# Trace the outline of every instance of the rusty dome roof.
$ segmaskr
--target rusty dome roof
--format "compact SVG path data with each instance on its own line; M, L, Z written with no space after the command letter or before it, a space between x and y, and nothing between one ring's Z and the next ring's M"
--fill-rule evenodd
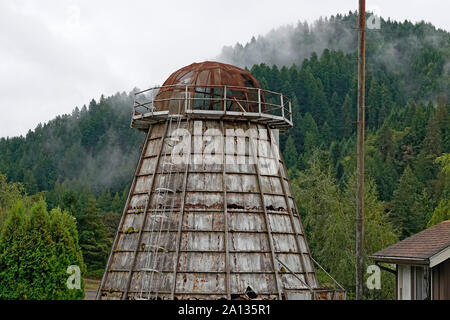
M184 85L205 86L216 85L221 86L225 85L229 86L248 87L261 88L261 86L254 76L250 72L235 66L228 64L212 61L207 61L199 63L193 63L178 70L171 74L168 79L164 82L163 86L170 85Z

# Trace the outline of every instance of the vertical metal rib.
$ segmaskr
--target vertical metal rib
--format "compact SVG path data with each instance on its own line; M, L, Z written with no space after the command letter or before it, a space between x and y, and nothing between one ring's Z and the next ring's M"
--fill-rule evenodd
M261 178L259 170L257 155L257 151L253 142L253 138L250 134L249 139L249 143L251 147L249 152L252 152L255 169L257 175L258 185L260 192L264 214L267 231L269 240L269 244L272 256L272 262L275 275L275 280L276 286L278 293L279 300L283 299L282 298L281 290L279 282L279 276L277 268L277 264L275 259L275 255L271 230L266 207L264 194L262 190L262 185ZM250 123L248 120L248 129L252 129ZM258 135L258 128L256 124L256 135Z
M189 128L189 132L191 135L191 140L189 144L189 150L188 157L185 169L183 183L183 189L181 197L181 203L178 224L177 236L176 241L176 254L174 264L172 284L171 293L171 298L173 301L174 297L176 288L176 280L178 268L180 248L181 242L181 236L183 220L184 215L185 199L187 184L187 179L189 171L189 167L191 159L191 153L193 152L192 143L193 139L192 138L192 127L193 121L187 120L187 125L185 126Z
M101 292L103 288L106 278L108 275L108 270L111 264L113 254L118 242L120 231L122 229L128 209L129 204L131 199L132 191L133 193L136 183L137 179L137 175L139 174L142 164L144 156L148 147L149 138L151 134L153 127L150 127L147 133L138 162L132 182L130 187L125 205L122 214L116 234L114 240L113 245L110 252L102 279L99 288L97 292L96 299L99 300L101 296Z
M230 280L229 247L229 231L228 222L227 201L226 178L226 154L225 156L226 148L226 138L223 120L221 120L221 126L223 146L222 163L223 195L224 198L223 201L224 210L225 236L224 244L225 248L225 260L226 280L225 278L226 287L227 299L231 300Z
M288 197L284 183L284 178L281 169L284 163L282 159L281 150L278 155L274 154L274 148L273 150L274 141L272 135L271 129L268 127L268 135L270 142L271 151L275 161L277 162L278 174L281 184L282 190L285 200L290 219L292 227L295 233L295 238L299 254L301 259L300 260L302 268L305 273L305 279L307 286L311 287L311 284L308 278L307 273L308 273L305 267L304 258L298 236L298 232L295 223L290 203L289 197ZM301 223L299 218L300 225Z
M161 145L157 161L152 177L151 185L148 192L148 198L145 205L143 221L140 229L139 230L138 240L137 241L136 248L134 251L133 260L129 272L126 286L122 296L122 300L126 300L132 278L133 270L135 267L137 255L137 252L139 248L142 236L143 230L145 226L148 212L148 208L151 200L151 196L153 188L161 157L162 152L164 148L164 140L167 134L168 129L169 125L169 122L166 122L164 133L161 139Z

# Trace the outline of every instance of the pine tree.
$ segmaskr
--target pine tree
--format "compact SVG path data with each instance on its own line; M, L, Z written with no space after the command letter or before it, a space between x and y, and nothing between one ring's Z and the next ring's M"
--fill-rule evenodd
M111 203L111 211L114 212L121 213L123 209L124 204L122 201L121 197L120 197L118 192L116 192Z
M423 229L426 223L426 213L417 211L416 209L420 208L419 201L423 189L420 183L409 166L407 166L400 179L398 187L394 192L394 197L392 203L392 213L394 221L396 222L396 226L400 228L403 237L409 236Z
M434 157L441 154L441 132L438 120L436 116L432 116L429 121L426 130L426 135L423 143L423 147L422 151L427 155Z
M48 213L45 201L40 200L29 209L25 207L22 201L18 202L10 212L9 216L0 234L0 299L31 299L35 300L58 299L82 299L84 295L82 278L80 289L69 289L66 284L68 277L67 268L72 265L77 265L83 274L85 270L80 248L78 244L78 237L75 223L73 217L57 208Z
M88 272L102 272L106 261L108 252L111 245L111 239L107 239L107 230L98 212L95 199L91 196L87 209L87 214L80 221L80 233L79 240L87 268Z
M384 126L381 130L378 142L378 147L379 151L382 156L383 163L387 161L385 160L391 159L393 155L394 151L394 144L392 136L392 131L386 126Z
M292 180L293 191L300 211L304 217L304 223L307 230L308 240L313 256L327 270L348 290L349 296L353 296L355 273L355 201L355 175L351 176L343 192L334 177L334 173L328 159L328 155L322 151L315 151L309 161L308 169L298 172L297 176ZM367 177L365 192L366 209L365 224L366 232L364 254L364 263L367 265L372 263L368 258L369 254L373 253L397 241L398 237L385 211L383 203L378 200L374 183ZM377 293L377 298L393 298L395 283L394 277L387 276L382 278L382 291Z
M97 201L99 210L103 213L111 211L112 196L111 195L110 190L107 190L103 189Z
M298 160L298 154L295 146L294 139L289 135L287 139L285 147L283 153L283 157L286 165L288 169L295 168L295 167Z
M345 138L350 136L354 130L353 131L352 114L352 103L349 95L347 94L345 97L344 104L342 105L341 114L342 121L341 126L341 135L344 139Z

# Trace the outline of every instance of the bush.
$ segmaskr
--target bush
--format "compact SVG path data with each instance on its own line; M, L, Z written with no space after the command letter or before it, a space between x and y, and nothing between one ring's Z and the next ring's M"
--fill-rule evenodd
M10 210L6 221L0 233L0 299L80 299L84 298L84 285L81 279L81 289L68 289L66 283L70 275L66 272L69 265L78 265L83 275L85 271L81 250L78 243L78 237L75 220L71 215L57 208L48 213L46 204L44 200L39 200L29 210L25 207L22 201L18 201L14 207Z

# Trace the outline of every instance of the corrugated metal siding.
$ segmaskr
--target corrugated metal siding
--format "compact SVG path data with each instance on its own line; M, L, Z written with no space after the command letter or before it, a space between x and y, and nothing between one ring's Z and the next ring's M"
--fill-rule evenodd
M186 298L216 299L243 293L250 286L260 297L274 299L278 298L276 279L277 273L281 289L306 289L305 281L312 287L318 287L308 248L284 167L280 166L281 178L278 172L270 172L270 164L277 161L270 152L270 140L264 130L266 126L251 124L252 129L259 129L257 143L263 146L258 158L269 165L259 167L259 182L255 165L248 162L252 159L249 146L233 154L226 154L227 165L205 163L205 156L200 156L201 164L190 164L185 178L186 164L175 165L170 175L163 171L164 163L170 162L170 153L173 145L168 139L171 129L167 132L162 151L161 147L166 129L165 123L154 126L148 136L134 184L123 219L100 290L100 299L110 299L125 298L131 299L150 297L156 293L162 298ZM226 152L241 139L248 128L246 122L223 122L224 129L234 129L236 137L228 137L225 144ZM203 121L202 134L212 133L208 129L221 129L221 121ZM160 199L156 187L167 184L175 192L166 194L165 199ZM274 268L273 258L277 258L284 262L303 282L276 263ZM193 144L197 136L193 135L191 161L195 157ZM194 126L184 122L180 126L192 130ZM151 197L147 214L142 211L146 208L149 193ZM170 213L169 219L160 219L158 215ZM160 273L146 271L150 265ZM225 233L225 211L227 215L228 229ZM151 243L163 249L149 249ZM222 150L215 150L218 157L222 157ZM176 281L174 286L174 271L176 271ZM228 281L230 292L226 292ZM269 240L270 232L273 246ZM289 198L289 207L285 202Z

